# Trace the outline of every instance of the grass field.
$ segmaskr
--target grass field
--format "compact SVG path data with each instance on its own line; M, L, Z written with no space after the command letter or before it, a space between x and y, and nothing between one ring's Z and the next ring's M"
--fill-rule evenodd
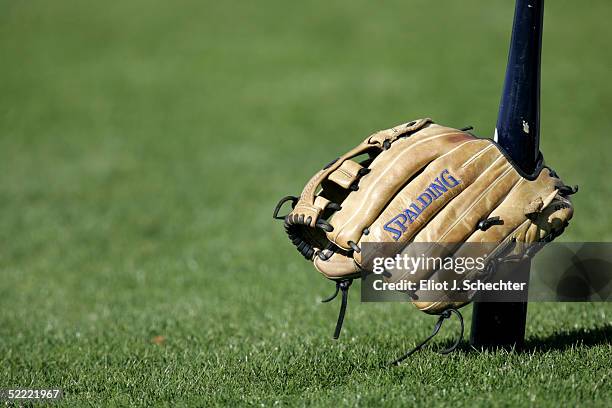
M609 406L612 402L612 307L608 304L530 304L527 331L527 352L478 352L467 346L447 357L434 352L457 333L453 322L429 347L395 370L382 365L426 336L436 320L405 304L359 304L357 290L352 294L342 339L334 343L330 338L339 305L317 303L334 289L292 247L270 214L279 197L297 192L316 169L378 129L425 115L455 127L471 125L484 137L492 134L503 78L513 7L510 1L328 1L296 2L182 1L170 2L135 0L117 2L4 0L0 10L0 387L62 387L67 405L144 406L270 405L571 406ZM610 1L573 2L547 1L542 72L542 151L568 183L581 185L575 199L576 215L563 240L611 241L609 162L612 102Z

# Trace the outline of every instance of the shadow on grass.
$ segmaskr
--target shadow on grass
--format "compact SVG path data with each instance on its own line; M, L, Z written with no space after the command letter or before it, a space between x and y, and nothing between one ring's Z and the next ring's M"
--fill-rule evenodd
M533 352L562 351L578 346L592 347L597 345L612 344L612 324L606 324L602 326L590 329L582 328L578 328L567 331L559 332L546 336L537 336L526 339L525 343L522 348L515 350L520 353ZM479 352L482 351L471 346L467 340L463 340L456 351L463 353ZM453 343L451 342L445 342L438 346L443 348ZM499 347L499 349L512 350L512 347Z
M565 350L577 346L584 346L589 347L612 343L612 324L607 324L592 329L578 328L542 337L534 337L527 339L524 346L521 351L542 351Z

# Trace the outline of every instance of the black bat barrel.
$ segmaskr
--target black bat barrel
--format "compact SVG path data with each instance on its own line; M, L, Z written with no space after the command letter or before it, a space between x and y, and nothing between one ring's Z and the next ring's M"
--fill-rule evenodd
M532 173L535 167L539 151L539 133L540 75L543 18L543 0L517 0L507 68L496 128L496 139L504 148L521 168L527 173Z

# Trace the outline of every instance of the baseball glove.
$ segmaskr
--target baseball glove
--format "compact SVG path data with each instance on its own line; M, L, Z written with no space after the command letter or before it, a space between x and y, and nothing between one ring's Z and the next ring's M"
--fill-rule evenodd
M507 250L507 244L547 242L562 233L573 213L573 208L568 196L576 192L578 187L567 187L552 169L545 166L541 156L533 174L524 174L494 141L477 137L468 132L438 125L428 118L413 121L374 133L353 149L330 163L312 177L299 197L287 196L279 202L274 212L274 218L283 220L289 238L303 256L312 262L317 270L336 283L336 292L329 301L342 291L342 303L334 338L338 338L344 317L348 289L353 279L360 276L363 268L362 245L391 242L400 243L400 249L413 242L434 243L454 243L456 251L461 251L464 243L494 243L497 262L515 262L533 255L534 251L521 250L520 245ZM468 303L441 301L414 302L419 309L428 313L449 316L451 311ZM289 200L294 208L287 216L278 216L279 209ZM416 274L415 279L427 279L437 271L422 269Z

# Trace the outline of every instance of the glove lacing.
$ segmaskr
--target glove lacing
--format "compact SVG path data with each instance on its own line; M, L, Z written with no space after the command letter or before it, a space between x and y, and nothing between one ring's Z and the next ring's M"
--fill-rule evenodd
M441 313L430 336L423 341L411 350L405 354L390 363L390 365L394 365L396 366L426 345L431 339L437 335L445 319L450 318L454 314L458 317L461 327L460 335L455 342L455 343L448 348L438 352L440 354L448 354L455 350L459 345L463 338L464 332L464 323L463 318L460 312L454 308L450 308Z
M348 291L354 279L347 279L345 280L341 280L336 282L336 288L334 294L328 298L321 301L323 303L329 302L337 297L339 291L342 291L341 307L340 308L338 317L333 337L334 341L339 338L345 316L348 299Z

